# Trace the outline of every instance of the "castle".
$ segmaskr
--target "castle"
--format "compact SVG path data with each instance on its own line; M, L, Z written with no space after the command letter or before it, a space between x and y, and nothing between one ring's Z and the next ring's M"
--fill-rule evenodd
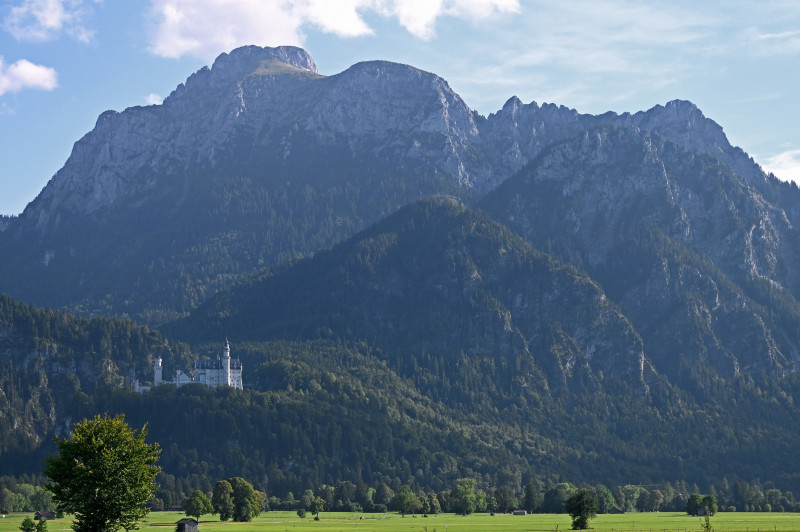
M212 360L197 360L194 365L194 377L179 370L176 371L176 377L174 381L164 381L162 377L163 368L161 357L156 357L154 364L154 371L153 386L158 386L164 384L174 384L179 387L191 383L199 383L211 387L218 387L227 386L243 390L242 369L242 364L240 360L231 358L229 341L226 339L225 347L222 356ZM151 388L140 385L138 381L134 381L134 391L141 392Z

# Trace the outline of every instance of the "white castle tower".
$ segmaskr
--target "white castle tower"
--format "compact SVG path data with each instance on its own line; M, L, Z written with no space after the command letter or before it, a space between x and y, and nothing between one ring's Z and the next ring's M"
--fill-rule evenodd
M226 337L226 342L222 358L223 381L226 386L232 386L231 371L231 362L230 347L228 339Z
M162 364L162 360L160 357L156 357L154 364L154 375L153 386L159 386L162 382L162 373L163 369Z

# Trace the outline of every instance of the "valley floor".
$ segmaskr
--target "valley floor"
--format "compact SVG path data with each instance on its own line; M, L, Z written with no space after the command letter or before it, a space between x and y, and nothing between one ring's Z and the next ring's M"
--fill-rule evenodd
M465 517L452 514L440 514L427 517L415 516L402 517L395 513L380 514L322 513L321 520L316 523L310 515L301 520L294 512L266 512L250 523L222 523L207 515L201 520L200 529L205 532L287 531L413 531L438 532L519 531L545 532L569 530L571 521L568 515L538 514L524 516L475 514ZM702 530L703 518L688 516L684 513L664 512L660 513L633 513L621 515L600 515L591 521L591 530L597 531L656 532L698 532ZM714 532L756 532L760 531L787 532L800 530L800 513L743 513L727 512L718 514L710 519ZM177 512L153 512L142 524L142 529L158 529L165 532L175 530L175 521L186 516ZM27 514L10 514L0 521L0 532L17 532L21 522ZM48 532L70 530L71 521L67 519L48 522Z

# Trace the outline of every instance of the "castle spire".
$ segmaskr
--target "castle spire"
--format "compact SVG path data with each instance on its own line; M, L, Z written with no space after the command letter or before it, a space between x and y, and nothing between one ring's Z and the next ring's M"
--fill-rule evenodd
M226 342L222 360L224 374L223 378L226 385L230 386L232 385L231 372L230 344L226 336Z

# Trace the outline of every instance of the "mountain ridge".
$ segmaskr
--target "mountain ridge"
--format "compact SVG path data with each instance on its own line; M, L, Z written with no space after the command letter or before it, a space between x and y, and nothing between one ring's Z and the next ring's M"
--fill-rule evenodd
M454 198L440 198L416 201L363 232L282 272L209 300L187 319L190 333L177 334L184 337L219 336L224 330L250 341L311 339L320 331L355 341L363 339L387 352L465 354L505 359L503 366L534 364L532 376L538 387L558 389L569 381L572 365L599 366L591 371L635 373L644 391L647 381L658 378L645 355L636 332L591 279L539 252L483 214L469 210ZM175 336L181 328L164 328ZM540 373L556 380L540 381ZM517 378L528 379L523 372Z
M0 289L16 298L0 309L31 318L0 329L0 350L22 338L1 356L23 362L0 373L0 411L24 425L36 438L15 432L10 444L30 465L63 418L97 411L127 411L140 423L175 405L185 405L157 424L169 469L232 476L249 469L296 490L350 475L355 478L441 485L469 474L519 484L523 475L611 482L713 478L717 473L769 477L796 487L797 476L784 468L800 435L795 397L800 389L800 276L792 266L800 259L800 192L766 174L691 102L677 100L632 114L587 115L557 104L524 104L515 96L486 118L475 112L439 75L384 60L360 63L334 76L319 76L310 56L298 48L235 50L193 75L160 105L104 113L44 190L20 217L0 217ZM245 360L247 391L162 388L142 397L119 389L127 370L146 380L151 355L164 352L189 370L198 352L229 334ZM55 311L33 311L21 301L92 316L130 316L162 331L101 317L89 322ZM230 431L197 433L197 418L212 423L205 403ZM245 404L258 412L240 424L235 412ZM93 381L82 361L101 366ZM354 436L343 434L337 415ZM174 426L192 427L176 437Z

